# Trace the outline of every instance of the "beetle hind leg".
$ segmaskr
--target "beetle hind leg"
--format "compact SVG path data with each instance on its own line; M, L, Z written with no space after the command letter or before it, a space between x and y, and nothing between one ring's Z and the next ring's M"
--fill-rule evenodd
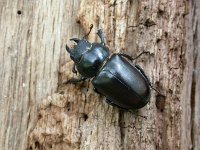
M151 86L151 83L149 79L142 68L138 65L135 65L135 66L142 74L145 78L149 85Z
M142 74L145 78L151 88L161 95L162 95L156 88L155 89L147 76L144 72L144 71L139 65L135 65L135 66Z

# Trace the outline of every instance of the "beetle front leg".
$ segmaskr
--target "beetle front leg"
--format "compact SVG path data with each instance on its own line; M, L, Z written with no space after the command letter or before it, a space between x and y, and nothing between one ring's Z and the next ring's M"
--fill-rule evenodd
M100 28L97 33L97 34L99 37L101 41L101 44L104 45L105 45L104 35L102 30Z
M87 78L86 78L82 76L81 77L80 79L74 78L69 79L68 81L64 82L64 84L74 84L85 81Z

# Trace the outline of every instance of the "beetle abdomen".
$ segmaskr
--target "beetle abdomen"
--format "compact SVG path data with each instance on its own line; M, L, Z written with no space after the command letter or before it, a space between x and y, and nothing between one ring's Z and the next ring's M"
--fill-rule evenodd
M102 69L92 81L93 84L96 89L108 99L112 101L112 102L120 107L127 109L138 109L144 106L149 102L150 94L150 89L148 83L147 83L145 78L139 70L135 67L128 61L122 57L116 54L114 54L108 61L104 66Z

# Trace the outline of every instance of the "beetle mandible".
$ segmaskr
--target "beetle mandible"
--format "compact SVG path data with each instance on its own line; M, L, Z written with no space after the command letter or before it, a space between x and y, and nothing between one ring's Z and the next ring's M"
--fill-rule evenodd
M111 105L116 106L122 109L129 110L138 109L143 107L150 101L150 97L151 93L150 87L154 89L142 68L137 65L130 62L137 58L144 53L146 53L146 50L134 58L126 54L117 53L112 55L109 54L109 48L105 46L104 34L100 28L97 33L99 37L101 42L99 43L90 43L86 38L90 33L92 29L93 25L90 25L90 31L81 39L75 38L69 39L74 41L76 44L73 49L66 46L66 51L70 54L70 58L74 61L74 65L72 70L74 74L75 73L79 72L81 76L79 79L72 78L65 83L76 83L84 81L87 79L92 78L92 83L96 92L105 96L107 103Z

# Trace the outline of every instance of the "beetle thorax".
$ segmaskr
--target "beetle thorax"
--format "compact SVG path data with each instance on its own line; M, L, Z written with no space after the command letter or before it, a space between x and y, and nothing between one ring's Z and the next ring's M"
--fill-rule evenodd
M108 48L98 43L93 43L90 49L89 49L82 54L80 59L79 62L75 63L76 66L80 74L87 78L90 78L95 76L104 63L105 61L109 56Z

